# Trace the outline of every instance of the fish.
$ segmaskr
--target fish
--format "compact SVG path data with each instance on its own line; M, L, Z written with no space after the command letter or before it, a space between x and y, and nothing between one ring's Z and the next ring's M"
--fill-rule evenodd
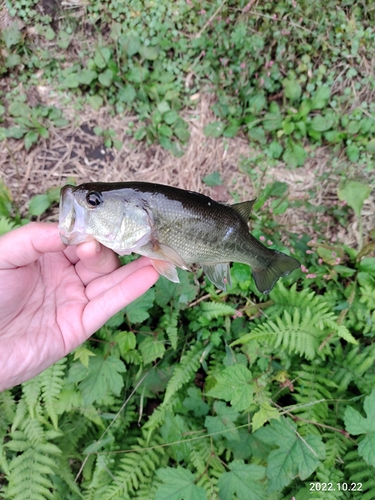
M144 182L117 182L109 183L93 182L75 186L67 184L61 189L59 215L59 230L62 241L67 245L76 245L86 241L96 240L120 255L126 255L133 252L149 257L154 268L162 275L173 282L178 283L177 267L189 271L194 263L200 265L209 279L218 289L225 290L231 285L230 262L237 262L249 265L257 288L261 293L268 294L279 278L287 275L301 266L298 260L279 251L267 248L250 233L248 222L255 199L230 205L215 201L209 197L199 193L160 184Z

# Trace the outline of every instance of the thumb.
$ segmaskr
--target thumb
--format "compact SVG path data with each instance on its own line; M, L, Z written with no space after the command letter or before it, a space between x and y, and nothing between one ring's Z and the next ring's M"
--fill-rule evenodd
M31 223L11 231L0 237L0 268L5 269L10 269L26 265L35 261L45 253L50 252L56 252L64 250L67 246L61 241L56 223L31 222Z

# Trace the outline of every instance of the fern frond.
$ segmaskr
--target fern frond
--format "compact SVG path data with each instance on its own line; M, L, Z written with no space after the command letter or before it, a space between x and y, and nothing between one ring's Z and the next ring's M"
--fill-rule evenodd
M269 320L259 325L248 334L234 343L246 343L254 339L262 341L276 349L282 348L290 353L296 353L303 356L307 359L312 360L316 355L320 344L324 337L324 333L319 326L320 317L312 314L309 308L307 307L302 318L300 309L295 309L292 315L286 310L282 317L276 317L275 321Z
M7 390L0 393L0 442L2 438L6 433L9 425L14 421L16 408L16 404L11 392L11 391Z
M178 328L177 328L179 316L179 310L174 310L171 314L167 314L163 315L160 321L160 328L164 328L173 349L177 349L178 333Z
M58 429L58 417L56 408L56 404L60 393L64 384L65 369L66 363L66 358L62 358L39 375L42 392L42 398L45 404L46 410L55 428Z
M293 376L296 380L294 397L301 407L295 408L294 413L307 420L319 422L327 422L329 414L329 404L326 400L333 400L334 398L330 389L336 389L337 385L330 380L330 373L325 367L312 365L302 364L301 369L293 373Z
M232 315L236 312L235 308L226 304L219 302L203 302L199 305L201 306L202 316L207 319L210 320L221 317L225 316Z
M29 413L31 418L35 418L36 414L36 407L39 403L39 399L41 391L41 386L40 377L34 377L28 381L23 383L22 386L23 395L27 405Z
M301 291L297 291L297 287L296 283L287 289L280 280L270 293L270 299L275 303L267 309L267 314L274 316L281 316L285 310L291 315L297 307L303 315L304 311L308 309L313 312L313 315L321 314L325 312L329 311L329 307L323 297L308 289L305 289Z
M154 475L156 469L159 468L161 460L165 452L163 447L155 440L148 444L143 438L138 438L138 444L132 446L128 453L124 454L120 461L113 479L113 483L101 497L102 500L111 500L117 498L127 498L127 495L135 493L143 485L147 484Z
M34 439L34 445L28 438L25 432L21 431L16 431L11 434L12 439L6 444L6 449L23 452L12 459L9 465L8 485L5 489L5 499L20 500L43 500L55 498L51 492L53 489L53 484L50 476L55 475L58 470L58 463L55 457L61 453L58 447L51 443L43 442L36 442L33 428L31 434ZM30 421L23 426L30 431ZM38 431L37 436L37 440L41 439Z
M329 362L328 367L331 372L331 380L337 384L339 393L345 392L351 382L355 383L362 393L369 393L373 386L373 380L375 356L375 344L368 345L364 349L360 346L353 346L349 344L343 349L340 344L336 348L334 358Z
M26 403L24 399L22 399L18 402L11 429L12 432L16 430L19 426L19 425L24 419L28 409Z
M362 483L362 492L352 492L353 496L352 495L353 500L362 500L363 498L367 500L373 500L375 497L375 468L368 465L363 459L359 457L357 450L350 451L344 458L347 482L352 483Z
M195 343L186 354L181 357L180 362L176 367L171 378L168 383L165 394L163 404L167 404L172 397L180 388L191 380L200 366L200 359L204 350L200 343Z

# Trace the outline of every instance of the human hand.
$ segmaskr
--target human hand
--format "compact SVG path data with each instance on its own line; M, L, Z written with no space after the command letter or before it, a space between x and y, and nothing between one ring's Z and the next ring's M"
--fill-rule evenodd
M147 291L157 280L159 276L147 258L143 257L121 268L119 259L112 251L94 241L68 247L61 241L56 224L32 222L0 237L0 391L14 386L35 376L77 347L95 332L114 314Z

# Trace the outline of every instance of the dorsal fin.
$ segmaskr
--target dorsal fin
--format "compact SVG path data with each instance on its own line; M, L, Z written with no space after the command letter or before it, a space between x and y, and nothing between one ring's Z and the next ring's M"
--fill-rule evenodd
M256 198L254 199L249 201L238 203L231 205L231 206L241 217L247 224L250 217L250 216L252 208L256 200Z

